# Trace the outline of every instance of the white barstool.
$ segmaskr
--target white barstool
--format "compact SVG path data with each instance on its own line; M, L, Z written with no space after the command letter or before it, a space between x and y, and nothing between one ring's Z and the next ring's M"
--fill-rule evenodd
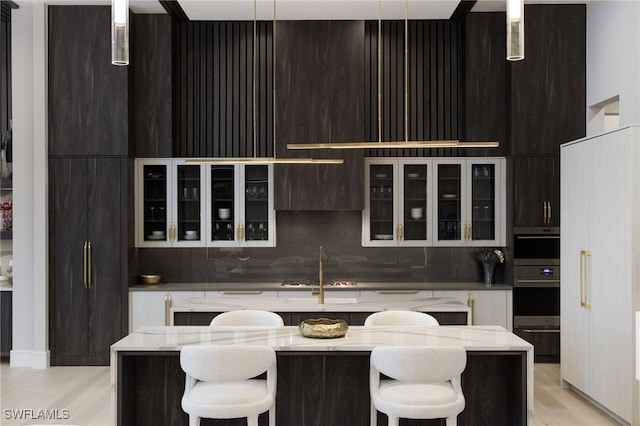
M185 390L181 403L183 409L189 416L189 426L200 426L200 418L223 419L240 418L247 417L247 426L258 426L258 415L269 410L269 426L275 426L276 368L276 357L274 349L269 346L247 345L188 345L181 348L180 363L186 374ZM266 379L255 379L255 378L266 371Z
M405 325L428 326L439 326L439 322L432 316L422 312L403 310L390 310L373 313L365 319L364 326L400 326Z
M284 326L284 322L281 316L273 312L260 310L236 310L221 313L213 318L210 324L212 326L272 326L279 327Z
M377 411L385 413L389 419L388 426L398 426L399 418L420 419L429 419L446 418L446 426L457 426L457 415L465 408L465 401L461 386L461 374L466 366L466 350L461 347L392 346L379 346L371 351L370 368L371 425L377 425ZM389 379L380 380L380 374L385 374Z

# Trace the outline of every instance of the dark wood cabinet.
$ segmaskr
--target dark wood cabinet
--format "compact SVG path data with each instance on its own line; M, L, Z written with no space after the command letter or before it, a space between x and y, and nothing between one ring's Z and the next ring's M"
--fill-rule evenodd
M0 356L9 356L12 346L12 291L1 291L0 294Z
M465 25L464 110L464 128L461 139L465 141L499 141L499 148L473 150L474 155L500 156L505 155L509 152L509 142L507 138L507 113L508 109L507 96L507 74L505 23L505 13L469 13L466 18Z
M511 127L512 155L538 154L559 155L560 144L586 136L586 5L526 5L525 10L525 60L510 63L511 97Z
M130 50L131 60L130 71L132 75L129 88L130 104L133 110L130 116L134 137L130 144L134 146L135 158L166 158L172 156L172 27L171 18L167 15L143 14L132 15L130 35Z
M118 158L52 158L49 163L50 171L50 288L49 292L51 365L109 365L109 346L127 333L126 309L127 284L126 261L127 227L126 214L127 160Z
M276 87L276 121L277 153L278 157L344 158L344 165L277 165L275 169L275 210L361 210L364 206L364 167L362 150L289 151L286 147L286 143L337 142L349 142L362 141L364 137L364 21L286 21L277 23L275 75Z
M560 162L559 156L514 156L512 160L513 168L514 208L513 223L515 227L560 227Z
M71 156L128 155L128 68L113 66L111 62L111 8L107 6L49 6L48 50L49 124L49 154L59 156Z

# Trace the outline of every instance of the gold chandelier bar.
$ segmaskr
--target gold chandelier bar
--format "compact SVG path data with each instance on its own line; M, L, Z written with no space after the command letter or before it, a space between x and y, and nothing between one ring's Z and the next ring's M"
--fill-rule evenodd
M345 159L326 159L304 158L292 158L246 157L234 158L228 157L230 158L193 158L184 160L187 163L197 163L220 164L299 164L343 164Z

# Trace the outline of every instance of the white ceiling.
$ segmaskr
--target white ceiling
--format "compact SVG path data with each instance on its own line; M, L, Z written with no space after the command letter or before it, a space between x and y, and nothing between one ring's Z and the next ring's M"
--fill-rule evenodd
M379 16L379 0L276 0L277 20L356 20L365 19L376 20ZM253 0L178 0L190 20L253 20ZM448 19L456 8L460 0L408 0L409 19ZM404 8L405 0L382 0L382 19L404 19ZM131 10L135 13L166 13L158 0L129 0ZM471 11L475 12L505 11L506 0L478 0ZM256 19L261 20L272 20L274 0L256 0ZM111 0L44 0L48 4L66 4L111 5ZM586 3L590 0L525 0L525 4L549 4ZM19 5L33 0L16 0Z

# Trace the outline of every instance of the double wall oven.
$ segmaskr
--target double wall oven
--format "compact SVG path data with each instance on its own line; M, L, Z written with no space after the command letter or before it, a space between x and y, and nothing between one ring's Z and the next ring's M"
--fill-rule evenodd
M560 362L560 241L559 228L514 228L514 284L513 293L514 333L533 344L535 348L535 362Z

